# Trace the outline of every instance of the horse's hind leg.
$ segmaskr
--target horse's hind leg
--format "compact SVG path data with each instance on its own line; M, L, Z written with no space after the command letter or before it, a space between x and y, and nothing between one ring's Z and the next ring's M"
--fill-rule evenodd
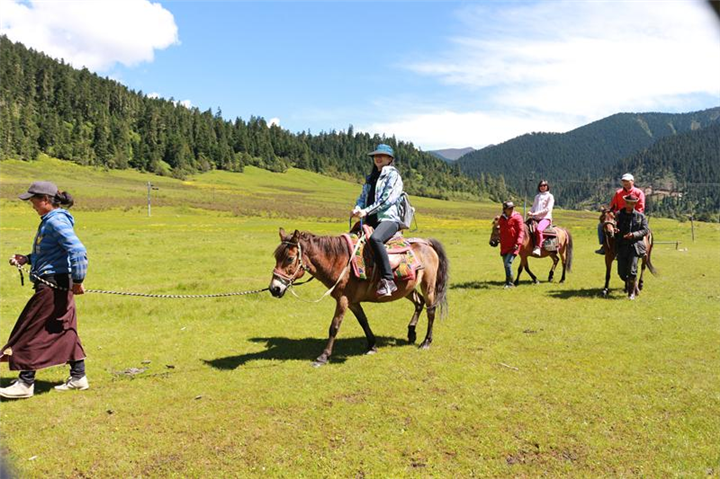
M408 336L407 336L409 344L414 344L416 340L416 326L418 322L421 313L423 309L425 304L423 296L414 289L411 294L406 297L415 305L415 310L413 315L408 326Z
M550 256L553 262L548 277L548 282L552 282L554 278L554 273L556 268L559 261L559 259L557 253L552 253ZM561 282L563 282L565 278L565 274L564 265L563 267L563 273L562 277Z
M643 256L641 264L641 267L637 290L638 288L638 295L643 288L643 277L645 270L647 266L647 256Z
M369 325L369 323L363 309L359 303L349 304L349 308L353 313L364 331L368 343L367 346L366 354L374 354L377 350L376 343L376 339Z
M420 344L419 349L429 349L433 339L433 325L435 317L436 308L429 305L427 308L428 324L426 336L422 343Z

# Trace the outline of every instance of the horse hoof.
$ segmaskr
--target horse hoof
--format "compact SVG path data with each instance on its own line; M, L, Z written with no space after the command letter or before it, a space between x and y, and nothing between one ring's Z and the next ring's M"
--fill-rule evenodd
M608 290L603 290L601 294L605 299L608 295Z
M430 348L430 345L431 343L427 341L424 341L419 347L419 349L424 350L426 350Z
M311 363L312 367L317 368L327 364L328 361L327 358L319 357Z
M540 281L536 279L534 281L533 279L533 284L540 284ZM550 279L549 281L551 281Z
M377 353L377 348L375 347L373 347L369 349L365 352L365 355L372 355Z
M410 334L408 334L407 341L408 339L408 343L413 344L416 342L416 334L414 333Z
M562 278L559 282L559 284L561 284L565 283L565 280L563 279Z

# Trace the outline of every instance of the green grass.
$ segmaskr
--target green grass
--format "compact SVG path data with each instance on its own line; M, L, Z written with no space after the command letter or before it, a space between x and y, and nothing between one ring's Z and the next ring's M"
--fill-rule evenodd
M696 223L696 242L691 241L689 224L660 219L650 221L657 241L682 241L679 251L672 245L657 245L653 260L662 275L647 278L645 292L633 303L623 298L615 275L611 299L598 297L604 280L604 260L594 254L596 213L557 211L557 223L570 228L575 238L575 264L566 284L528 284L507 292L498 285L504 273L498 251L488 246L490 218L499 210L498 205L417 199L419 234L443 241L451 260L450 316L436 323L433 347L422 352L403 340L413 307L407 301L364 307L379 342L379 354L365 357L363 332L352 316L345 317L330 365L314 370L309 364L323 349L334 305L331 299L314 305L262 295L221 299L161 300L90 294L78 298L80 336L88 354L89 391L63 394L51 389L67 375L65 366L39 371L35 398L0 404L0 434L5 456L22 477L601 477L717 477L720 472L720 325L720 228L715 224ZM200 294L263 288L269 283L279 226L331 235L342 233L359 186L297 170L278 175L249 167L243 175L212 171L185 182L127 171L103 172L45 158L38 163L0 162L0 258L28 251L39 219L29 206L13 198L35 179L51 179L77 196L77 231L90 253L88 288L164 293ZM32 291L20 287L15 268L0 268L0 340L5 340ZM150 219L144 206L147 180L159 185ZM325 289L313 283L298 289L300 296L315 300ZM545 280L550 260L531 260L532 269ZM3 386L16 376L3 363L0 373ZM135 376L123 373L130 368L148 368ZM417 332L424 335L424 313Z

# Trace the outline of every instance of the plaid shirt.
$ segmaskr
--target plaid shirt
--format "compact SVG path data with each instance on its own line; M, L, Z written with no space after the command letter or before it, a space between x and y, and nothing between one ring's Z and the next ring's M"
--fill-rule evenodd
M81 283L84 279L88 268L87 252L85 247L80 241L73 230L74 220L73 216L66 210L59 208L51 211L42 217L33 245L32 253L28 255L31 266L31 272L38 276L53 274L72 274L73 283Z

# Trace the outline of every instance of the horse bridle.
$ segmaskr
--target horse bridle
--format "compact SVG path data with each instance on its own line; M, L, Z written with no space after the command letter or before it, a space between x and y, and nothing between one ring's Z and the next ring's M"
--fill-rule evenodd
M613 234L617 228L617 223L616 219L613 218L612 220L604 220L602 223L603 229L605 229L605 226L608 225L612 225L613 227Z
M277 266L273 271L273 277L275 277L287 287L288 286L292 285L294 281L298 279L298 274L301 270L309 273L309 268L303 263L303 259L302 248L299 242L283 241L282 240L282 244L293 246L297 246L298 250L298 265L295 271L291 276L287 276L287 275L277 270Z

